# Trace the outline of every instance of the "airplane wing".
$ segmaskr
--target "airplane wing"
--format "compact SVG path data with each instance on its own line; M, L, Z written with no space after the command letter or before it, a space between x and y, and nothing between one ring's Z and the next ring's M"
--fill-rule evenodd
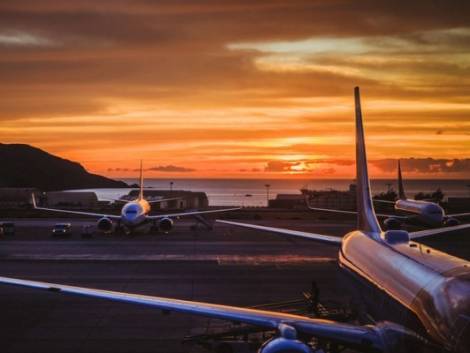
M393 201L387 200L377 199L373 199L373 202L376 202L390 204L395 204L395 202Z
M249 324L268 329L280 329L284 324L292 327L300 334L330 340L352 347L365 348L377 351L385 351L386 347L382 335L383 333L380 326L360 326L313 318L309 318L291 314L207 303L143 295L73 286L5 277L0 277L0 284L5 284L44 290L53 292L97 298L145 306L166 311L172 311Z
M173 198L160 199L154 200L147 200L147 202L151 204L154 203L159 203L168 201L179 200L183 198L180 197L177 197Z
M351 211L332 209L320 208L308 206L309 209L311 210L325 212L338 213L342 214L357 215L357 211ZM377 218L378 217L385 218L395 218L401 220L406 220L407 218L406 216L390 215L391 214L376 213Z
M159 203L169 201L177 200L182 199L179 197L177 198L171 198L152 200L146 200L147 202L151 204L154 203ZM131 201L132 200L118 199L111 198L108 198L104 199L99 199L105 201L116 202L127 203Z
M191 211L175 213L166 214L156 215L147 216L148 219L153 219L168 218L177 217L190 216L203 214L216 213L232 211L241 209L238 207L236 208L231 208L214 210L198 211Z
M113 215L98 213L89 212L81 211L68 210L51 208L39 207L37 206L36 201L34 194L32 196L33 209L41 210L60 213L73 214L86 216L97 217L97 218L106 217L111 219L115 219L117 220L121 218L121 216L117 215Z
M468 213L464 213L450 214L446 214L447 217L451 217L455 218L462 217L466 217L470 216L470 212L466 212Z
M216 220L216 222L235 226L264 231L278 234L285 235L313 240L315 240L332 244L340 245L343 239L340 237L333 236L307 232L292 230L281 228L271 227L230 221L220 220Z
M456 231L470 228L470 224L462 224L456 226L428 229L420 231L412 232L409 233L410 239L417 239L439 234L445 234L454 231Z

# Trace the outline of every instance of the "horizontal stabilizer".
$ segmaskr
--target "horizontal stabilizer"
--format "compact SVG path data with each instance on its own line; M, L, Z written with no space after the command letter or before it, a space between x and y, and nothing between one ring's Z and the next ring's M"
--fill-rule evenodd
M281 228L270 227L243 223L230 221L220 220L216 220L216 222L235 226L274 233L284 235L296 237L324 242L326 243L340 245L343 239L340 237L333 236L307 232L292 230Z
M434 235L444 235L450 232L466 229L470 228L470 224L463 224L449 227L445 227L430 229L419 231L409 233L409 237L414 240L417 239L426 237Z
M335 213L340 214L357 215L357 211L352 211L333 209L327 209L323 208L311 207L309 205L309 209L314 211L325 212ZM403 216L386 214L378 213L377 212L376 216L382 218L394 218L405 221L409 218L405 216Z
M219 213L233 211L241 209L242 208L238 207L236 208L219 209L215 210L197 211L191 211L175 213L157 215L147 216L148 219L154 219L167 218L178 217L191 216L205 214L215 213Z
M466 213L449 214L445 215L448 217L456 218L463 217L468 217L470 216L470 212L466 212Z
M375 202L389 204L395 204L395 202L393 201L387 200L377 199L373 199L373 202Z

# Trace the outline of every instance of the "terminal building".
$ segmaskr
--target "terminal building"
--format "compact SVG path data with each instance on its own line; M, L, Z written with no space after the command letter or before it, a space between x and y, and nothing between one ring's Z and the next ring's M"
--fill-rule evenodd
M57 191L52 192L46 192L44 199L45 203L48 207L78 209L95 209L99 206L99 202L97 196L94 192L90 191L79 191L75 192Z
M270 199L268 207L271 208L298 209L306 209L305 198L303 194L277 194L275 199Z
M332 209L349 210L355 210L356 206L356 188L355 184L351 184L348 190L344 191L330 190L314 190L302 189L300 194L278 194L275 199L269 201L269 207L272 208L297 209L307 209L307 201L311 207Z
M0 188L0 209L12 209L23 208L28 207L31 203L31 199L33 192L37 196L39 196L40 192L37 188L9 188L3 187L5 188Z
M311 207L332 209L347 210L356 210L356 184L350 184L349 189L345 191L331 190L324 190L319 191L313 190L307 190L305 189L301 191L307 196L308 202Z
M44 193L35 188L0 188L0 209L8 210L17 209L30 208L32 204L32 200L31 195L34 193L37 204L44 207L70 209L85 210L91 210L120 209L123 205L114 203L110 205L110 201L99 200L95 192L91 191L53 191ZM145 190L145 196L148 200L169 199L174 199L165 202L152 204L152 209L203 209L209 206L208 198L205 192L196 192L180 190ZM121 198L125 201L131 201L138 197L139 190L132 190L126 195Z

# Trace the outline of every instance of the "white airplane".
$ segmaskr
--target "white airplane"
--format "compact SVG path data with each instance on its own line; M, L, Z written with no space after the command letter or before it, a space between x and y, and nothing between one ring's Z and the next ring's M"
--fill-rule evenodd
M394 209L400 213L407 214L405 217L399 217L395 216L398 228L403 220L408 223L418 223L425 226L438 227L448 226L449 227L458 225L460 223L457 218L470 216L470 213L446 214L443 208L437 203L431 201L408 199L405 194L401 169L400 161L398 161L398 183L399 199L394 202L385 200L374 200L374 201L394 204ZM393 222L393 220L386 220L386 222ZM393 215L390 219L394 219Z
M151 224L156 228L167 234L173 227L173 218L188 216L197 216L203 214L226 212L241 209L239 208L231 208L216 210L196 211L180 212L156 215L149 215L152 203L158 203L177 199L181 198L169 198L149 201L144 198L144 188L142 163L141 162L140 173L140 190L137 198L131 201L119 200L113 200L120 202L125 202L120 215L106 214L61 209L38 207L33 193L32 197L33 207L39 210L96 217L98 218L97 225L97 229L105 233L110 233L113 229L113 221L117 223L117 228L121 227L127 235Z
M457 258L422 245L412 240L432 234L443 233L445 229L435 229L412 233L401 230L382 231L375 215L371 198L359 94L359 88L355 88L356 108L356 149L358 216L358 229L347 234L343 238L320 234L234 222L222 221L228 224L323 242L339 248L338 264L347 276L356 283L355 289L366 294L360 295L377 320L370 324L350 324L271 311L127 293L4 277L0 277L0 283L50 291L59 293L85 296L134 304L167 311L173 311L248 324L268 330L277 330L278 335L264 343L258 353L309 353L332 352L339 345L363 352L411 353L422 352L443 352L468 353L470 348L470 262Z
M461 224L456 218L470 216L470 213L448 214L446 215L444 209L438 204L433 202L422 200L407 199L405 195L401 170L400 163L398 160L398 180L399 198L396 202L387 200L373 199L374 202L393 204L396 211L402 215L378 213L375 215L380 218L385 218L384 225L387 230L401 229L403 223L416 224L426 227L453 227ZM313 207L309 204L308 197L306 197L306 202L309 209L315 211L357 215L357 211L350 211L335 209Z

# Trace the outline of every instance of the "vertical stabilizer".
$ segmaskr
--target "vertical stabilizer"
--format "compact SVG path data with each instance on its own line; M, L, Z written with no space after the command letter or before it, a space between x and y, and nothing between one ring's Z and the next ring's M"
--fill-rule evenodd
M366 153L364 133L362 120L362 116L359 87L355 87L354 91L355 99L356 129L356 169L357 191L357 215L358 229L371 234L373 233L378 234L382 231L376 217L373 206L371 196Z
M406 198L406 197L404 189L402 176L400 160L398 160L398 185L399 199L405 200Z
M140 164L140 179L139 186L140 184L139 200L145 199L144 198L144 190L143 173L143 164L141 159Z

